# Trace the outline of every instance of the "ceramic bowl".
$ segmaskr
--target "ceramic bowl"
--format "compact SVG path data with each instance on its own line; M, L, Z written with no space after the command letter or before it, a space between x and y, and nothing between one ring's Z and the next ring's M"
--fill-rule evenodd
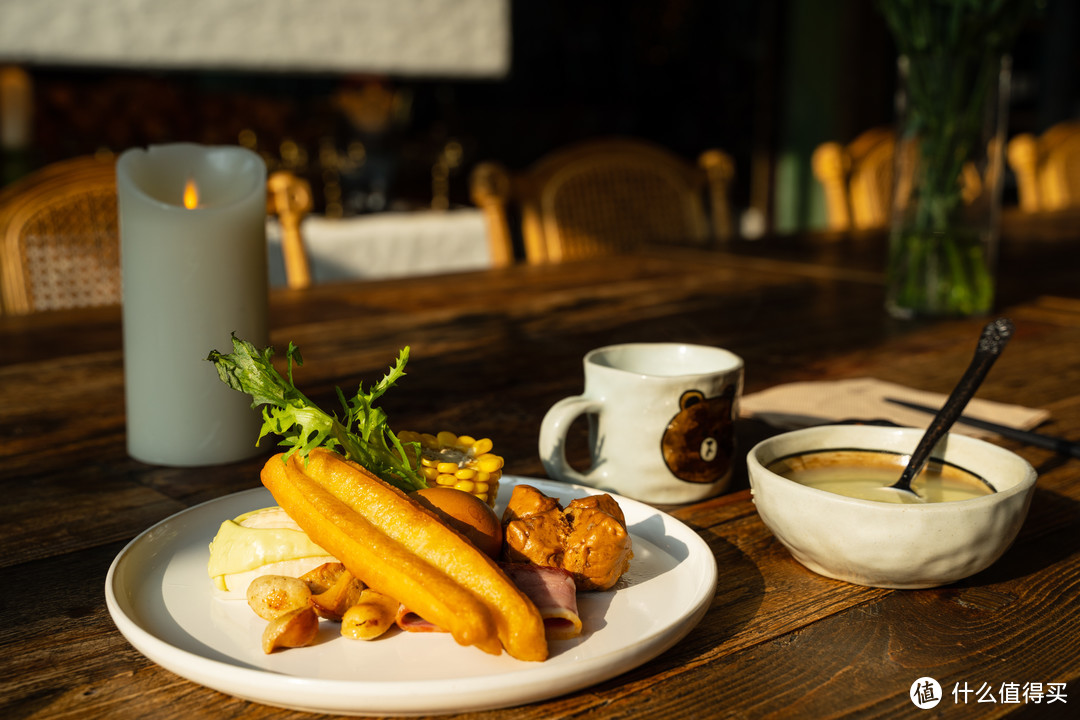
M857 499L802 485L766 469L771 462L792 455L829 449L858 449L910 455L923 435L922 429L855 425L817 426L788 432L760 442L747 454L748 469L753 501L763 522L800 563L819 574L860 585L905 589L941 586L969 577L994 563L1014 540L1026 516L1035 485L1036 472L1026 460L1002 448L968 436L949 434L934 450L932 457L958 466L987 480L997 492L961 501L914 504L896 504Z

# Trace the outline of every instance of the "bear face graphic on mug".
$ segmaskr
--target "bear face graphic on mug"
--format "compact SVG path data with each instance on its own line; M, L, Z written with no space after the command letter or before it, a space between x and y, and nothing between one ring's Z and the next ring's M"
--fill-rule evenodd
M730 469L735 450L734 428L732 422L735 387L729 384L720 396L709 398L700 390L689 390L682 393L679 402L679 413L670 420L661 440L661 449L665 463L672 473L681 480L693 483L713 483L723 478Z

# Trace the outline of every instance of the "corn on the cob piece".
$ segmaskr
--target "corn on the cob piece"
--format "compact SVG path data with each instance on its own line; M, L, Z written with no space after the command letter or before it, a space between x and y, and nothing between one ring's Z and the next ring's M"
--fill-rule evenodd
M445 430L435 435L405 431L398 433L398 439L403 443L418 442L421 448L421 471L430 487L440 486L456 488L474 495L493 507L496 499L504 461L502 457L493 453L493 442L486 438L478 440L468 435L459 436Z

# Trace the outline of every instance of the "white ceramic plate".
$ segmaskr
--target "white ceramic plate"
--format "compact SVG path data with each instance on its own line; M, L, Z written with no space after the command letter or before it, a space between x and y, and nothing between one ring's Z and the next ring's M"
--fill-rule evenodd
M153 526L130 542L113 561L106 579L106 604L119 630L136 649L161 666L189 680L243 699L299 710L346 715L398 715L467 712L517 705L555 697L614 677L659 655L684 637L701 620L714 595L717 573L714 557L705 542L686 525L642 503L619 497L633 541L634 558L628 571L612 591L579 594L579 610L585 629L580 638L550 643L550 658L543 663L526 662L457 645L447 634L407 634L394 629L378 640L363 643L341 637L336 624L324 622L314 645L265 655L259 644L264 623L242 601L217 598L206 570L209 543L223 520L275 503L268 491L259 488L223 497L185 510ZM500 486L500 513L514 484L527 483L564 502L596 492L585 487L543 480L506 476Z

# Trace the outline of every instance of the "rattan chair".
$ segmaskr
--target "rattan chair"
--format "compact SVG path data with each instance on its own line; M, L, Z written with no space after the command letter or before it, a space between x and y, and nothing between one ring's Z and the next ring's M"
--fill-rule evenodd
M520 212L524 257L529 264L553 263L624 251L650 244L685 244L703 246L732 237L729 189L735 166L727 153L713 149L701 155L697 167L661 147L633 139L602 139L575 145L552 153L525 172L514 176L495 163L479 163L470 179L472 199L486 213L493 264L506 265L515 259L510 221L511 204ZM712 216L706 210L706 197Z
M912 193L919 155L918 139L900 143L901 155L897 155L896 131L882 127L867 130L846 146L833 142L822 143L812 154L812 168L825 193L828 229L833 230L865 230L885 227L890 221L894 206L904 207ZM981 173L973 162L965 163L957 180L961 187L962 199L967 205L977 202L985 190L996 186L997 178L993 173L1000 171L1000 163L991 161ZM988 157L994 158L1001 147L996 139L988 144Z
M5 314L25 314L39 311L119 304L122 300L115 157L82 157L49 165L0 191L0 296ZM274 175L268 181L268 211L277 214L283 226L286 276L290 287L307 287L310 283L307 258L300 232L300 221L312 204L308 183L289 174Z
M846 146L835 142L822 143L814 152L811 160L813 173L822 186L825 196L828 229L834 230L865 229L880 227L888 224L892 203L895 145L895 132L887 128L874 128L864 132Z
M115 158L82 157L50 165L0 191L0 286L5 314L24 314L38 311L117 304L121 297L121 286L115 167Z
M1080 206L1080 120L1056 124L1037 137L1028 133L1017 135L1007 144L1007 158L1016 178L1019 206L1022 211L1032 213L1055 211Z
M308 253L301 232L302 219L312 210L313 200L310 184L305 180L288 171L277 171L270 175L267 182L267 209L269 214L278 216L282 232L281 244L287 284L289 288L300 289L309 287L312 282Z

